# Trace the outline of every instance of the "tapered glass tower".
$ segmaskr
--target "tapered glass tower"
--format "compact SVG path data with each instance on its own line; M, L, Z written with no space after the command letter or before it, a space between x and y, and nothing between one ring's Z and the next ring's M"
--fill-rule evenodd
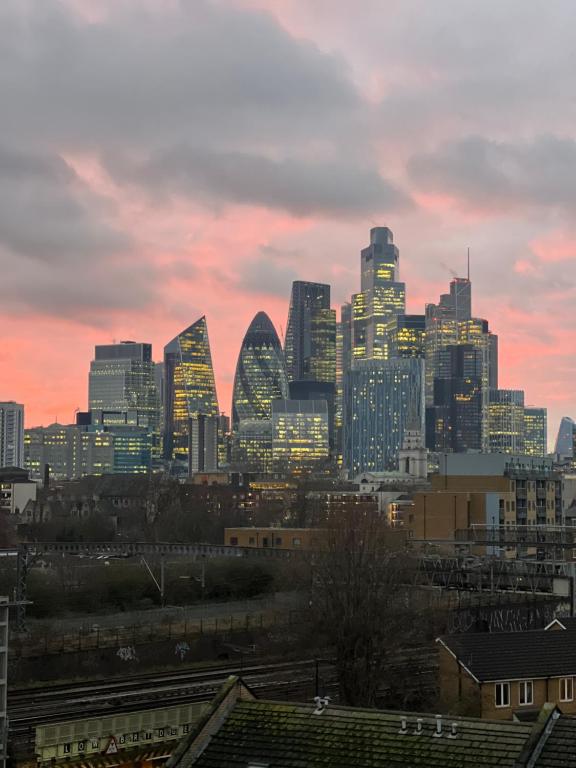
M217 417L219 413L213 368L207 328L206 318L202 317L174 338L164 349L165 397L165 417L164 454L166 459L175 459L188 460L191 439L190 420L200 415Z
M263 420L271 418L271 402L275 399L286 399L288 395L288 385L281 343L270 319L266 313L260 311L252 321L243 340L239 355L235 374L232 411L234 428L243 420Z

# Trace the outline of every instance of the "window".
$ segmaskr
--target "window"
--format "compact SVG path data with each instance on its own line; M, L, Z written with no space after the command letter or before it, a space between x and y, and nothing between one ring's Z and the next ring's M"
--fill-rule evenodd
M508 707L510 704L510 684L507 682L503 683L495 683L495 703L496 707Z
M296 547L300 547L302 542L300 541L302 540L298 537L294 537L293 540L293 546Z
M231 546L235 546L238 545L238 538L237 536L234 536L230 537L230 544Z
M281 546L282 544L282 538L280 537L276 537L275 541L275 545L277 546Z
M573 680L572 676L567 678L560 678L559 683L559 691L560 695L559 697L561 702L573 701Z
M530 681L519 681L519 705L529 705L533 703L533 681L529 680Z

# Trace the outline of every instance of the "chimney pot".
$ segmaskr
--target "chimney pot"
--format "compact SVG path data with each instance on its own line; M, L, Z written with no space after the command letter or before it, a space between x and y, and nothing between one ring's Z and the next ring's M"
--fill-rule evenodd
M418 735L421 735L423 731L423 719L421 718L417 718L416 725L416 729L415 733Z
M450 732L448 737L454 739L458 738L457 737L457 724L456 722L452 722Z
M436 715L436 729L433 735L434 737L439 738L437 737L442 737L442 716L440 715Z
M401 727L399 731L400 734L406 734L408 733L407 724L407 719L404 715L401 718Z

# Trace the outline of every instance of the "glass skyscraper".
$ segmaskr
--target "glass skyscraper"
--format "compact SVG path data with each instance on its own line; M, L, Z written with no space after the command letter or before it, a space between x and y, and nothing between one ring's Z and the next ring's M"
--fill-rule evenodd
M294 281L292 288L285 343L285 354L286 370L289 381L306 380L329 382L335 384L336 378L336 312L330 308L330 285L301 281Z
M575 421L570 417L564 416L561 420L555 444L555 452L559 457L573 458L573 446L575 430Z
M155 380L155 365L152 359L152 345L147 343L138 343L131 341L123 341L117 344L95 346L95 358L91 363L89 377L89 410L95 410L124 412L137 410L141 426L146 421L146 425L153 431L157 430L159 423L159 408L158 393Z
M6 402L0 402L0 467L24 467L24 405L11 401Z
M547 455L547 408L525 407L524 412L525 442L525 453L528 455L539 456L543 457Z
M488 452L495 453L523 454L525 450L524 399L524 392L520 390L513 390L498 389L489 391L488 420Z
M262 420L271 418L271 402L275 399L284 399L288 397L288 383L280 340L268 315L260 311L252 321L242 342L235 373L232 410L234 429L243 420Z
M165 399L164 409L165 413L164 455L167 460L179 460L187 463L190 445L190 419L198 415L219 416L217 396L206 320L203 316L175 337L164 349Z
M352 476L364 471L387 471L397 469L398 455L407 429L424 431L423 397L424 379L424 361L420 358L398 358L387 360L377 359L356 361L352 369L344 375L344 466Z
M361 251L361 292L352 296L352 356L354 360L379 358L386 359L389 355L388 348L387 325L392 316L405 313L405 284L399 281L399 250L393 243L393 233L386 227L375 227L370 230L370 245Z

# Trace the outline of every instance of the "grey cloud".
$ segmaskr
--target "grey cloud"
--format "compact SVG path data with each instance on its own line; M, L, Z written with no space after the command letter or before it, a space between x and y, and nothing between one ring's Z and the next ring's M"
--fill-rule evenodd
M264 252L259 258L243 265L238 287L246 292L279 296L287 299L290 294L292 282L298 278L296 271L289 266L279 264Z
M413 181L423 190L449 194L465 204L476 205L503 212L530 206L539 206L573 213L576 206L576 141L549 136L543 136L531 142L520 143L498 142L475 136L462 140L444 143L437 151L413 156L408 164L408 171Z
M71 167L59 156L45 152L17 150L0 145L0 244L17 254L34 259L53 261L75 259L84 260L127 247L130 239L105 222L106 203L84 187ZM31 280L35 269L31 266Z
M378 211L399 209L409 204L408 198L398 189L381 177L376 170L348 164L344 161L325 162L305 161L294 158L275 160L260 155L238 152L221 152L181 147L157 154L147 161L139 163L115 156L104 161L108 170L119 181L123 180L146 187L153 194L179 194L210 204L236 203L258 205L287 211L297 216L316 215L338 216L342 215L361 216Z

